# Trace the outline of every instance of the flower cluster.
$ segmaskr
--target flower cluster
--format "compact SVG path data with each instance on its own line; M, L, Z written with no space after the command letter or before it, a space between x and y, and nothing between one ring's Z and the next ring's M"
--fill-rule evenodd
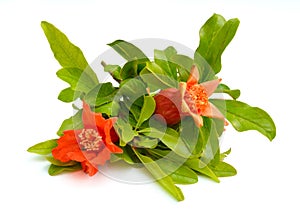
M112 82L99 82L97 75L89 65L80 49L69 41L67 37L53 25L43 20L41 25L48 40L55 57L62 67L57 73L58 77L70 85L59 93L58 99L67 103L72 102L76 113L62 123L57 133L59 137L32 146L27 151L43 155L51 163L48 172L53 176L61 173L82 170L90 176L97 174L100 168L107 163L113 163L124 162L130 165L142 165L164 189L179 201L185 199L177 184L192 184L197 182L199 174L206 176L217 182L220 177L231 176L237 174L235 168L223 160L230 153L231 149L221 153L219 140L224 131L224 126L231 124L237 131L256 130L271 140L276 136L276 127L271 117L263 110L237 100L240 95L240 90L231 88L222 83L217 74L221 69L221 57L222 53L235 34L239 24L239 19L231 19L227 21L220 15L214 14L200 29L200 43L193 58L183 54L179 54L175 48L171 46L163 50L154 50L154 59L150 59L143 51L131 43L123 40L114 41L108 45L126 60L124 65L106 64L103 60L104 71L109 73L112 78ZM222 99L216 98L215 93L224 95Z

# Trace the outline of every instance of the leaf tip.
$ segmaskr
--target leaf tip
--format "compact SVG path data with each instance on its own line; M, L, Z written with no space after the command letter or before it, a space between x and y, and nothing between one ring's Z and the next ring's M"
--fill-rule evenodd
M50 24L46 21L41 21L41 24L40 24L43 29L45 29L46 25Z
M269 139L269 141L273 141L275 139L276 135L276 127L274 127L274 131L266 137Z

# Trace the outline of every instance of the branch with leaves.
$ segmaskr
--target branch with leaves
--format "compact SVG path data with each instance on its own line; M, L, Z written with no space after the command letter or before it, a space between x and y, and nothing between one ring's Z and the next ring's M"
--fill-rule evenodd
M59 100L68 103L79 100L82 104L82 108L78 108L73 116L63 121L57 132L58 137L32 146L27 151L44 156L50 162L49 175L56 175L61 173L82 170L91 176L95 175L105 163L116 163L120 161L134 166L138 164L143 166L166 191L179 201L185 199L177 184L193 184L197 182L199 175L204 175L219 183L219 178L236 175L236 168L223 161L232 151L220 152L219 140L224 131L224 127L230 124L238 131L256 130L272 141L276 135L276 127L271 117L263 110L237 100L240 95L240 90L231 88L220 80L217 74L221 69L221 58L222 54L235 35L239 25L239 19L231 19L227 21L220 15L214 14L202 27L199 32L200 42L192 58L178 53L175 47L170 46L163 50L154 49L154 59L148 58L143 51L128 41L119 40L107 44L127 61L123 65L102 63L104 70L110 74L115 82L99 82L97 75L89 65L80 49L72 43L63 33L50 23L43 21L41 25L56 59L60 64L62 68L56 73L59 78L69 84L67 88L61 91L58 96ZM227 94L230 99L217 99L212 95L218 93Z

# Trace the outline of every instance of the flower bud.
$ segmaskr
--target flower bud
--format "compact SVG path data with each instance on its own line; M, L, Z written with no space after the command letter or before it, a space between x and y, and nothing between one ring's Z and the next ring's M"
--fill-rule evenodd
M181 119L180 114L180 91L177 89L173 88L169 88L167 89L161 90L158 94L154 96L155 102L156 100L156 105L155 114L158 114L162 116L165 120L168 125L173 125L179 123Z

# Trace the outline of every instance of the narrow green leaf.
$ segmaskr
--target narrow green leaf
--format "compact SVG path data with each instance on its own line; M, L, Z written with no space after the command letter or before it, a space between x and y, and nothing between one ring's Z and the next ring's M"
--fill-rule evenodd
M145 61L149 61L149 60L145 54L138 48L134 45L130 43L123 40L117 40L107 45L111 46L116 52L117 52L125 59L128 61L137 60Z
M49 175L54 176L60 174L64 172L71 172L81 170L82 168L80 163L78 163L72 166L59 166L52 164L50 166L48 170Z
M215 122L211 119L210 118L211 122L210 129L208 135L209 135L207 141L206 145L203 150L202 156L201 157L201 161L206 164L214 164L219 162L220 160L220 153L219 140L219 136L217 130L217 128Z
M57 166L61 166L63 167L76 165L78 162L74 161L65 162L65 163L58 160L57 160L51 156L46 157L46 159L52 164Z
M66 82L70 84L70 88L75 91L77 91L87 93L97 85L90 77L87 73L80 69L76 68L62 68L56 73L59 78Z
M168 47L164 50L159 50L155 49L154 52L154 57L155 63L159 65L164 71L168 76L176 80L177 79L177 75L176 66L175 64L170 61L172 60L170 60L173 55L177 54L177 52L175 48L171 46L169 47Z
M120 78L123 80L134 78L138 75L138 61L134 60L135 61L130 61L126 63L123 67L120 72Z
M180 168L170 175L173 180L175 184L193 184L198 182L198 177L196 173L192 170L186 166L181 166Z
M111 154L109 162L111 163L115 163L120 161L123 159L119 156L114 154Z
M112 106L112 115L117 116L121 114L128 116L128 112L129 110L133 113L136 120L139 118L140 113L140 109L137 110L138 105L137 105L141 97L142 103L143 101L143 97L146 93L147 95L146 85L140 80L136 78L132 79L129 79L123 84L121 88L119 88L118 92L114 98L114 100ZM121 103L120 100L124 100Z
M99 106L105 104L109 102L112 102L114 98L117 91L112 85L112 83L108 82L106 83L101 83L88 92L84 98L85 102L92 106Z
M115 125L115 129L121 139L125 144L129 142L133 139L136 134L133 130L131 125L127 122L121 118L118 118L118 119Z
M154 148L156 147L158 143L158 139L156 138L152 138L145 136L139 135L135 137L134 136L133 142L133 146L140 148Z
M194 170L200 173L209 177L213 180L217 182L220 182L218 178L214 172L206 165L208 164L203 163L200 159L196 158L192 159L188 159L185 163L185 165Z
M135 122L136 120L135 126L137 126L137 122L139 119L141 115L141 110L142 112L141 108L133 103L131 106L126 106L132 114L134 116ZM123 103L127 104L129 103L125 102Z
M80 97L82 93L80 92L75 91L71 88L69 88L71 87L67 88L61 91L59 95L58 94L58 99L61 101L68 103L72 102Z
M131 106L136 100L142 96L142 97L146 94L147 94L146 86L140 79L134 78L136 79L130 79L126 81L119 90L118 95L122 95L127 97L130 101L127 106Z
M104 70L106 72L108 72L112 74L113 78L120 80L122 79L120 74L121 70L121 67L118 65L105 65Z
M57 139L54 139L50 140L43 142L37 144L29 148L28 149L27 151L31 153L34 153L42 155L46 155L51 154L53 147L54 149L57 145Z
M135 165L140 164L140 162L138 158L134 152L133 151L131 147L127 145L123 148L121 149L123 149L123 153L121 154L113 154L116 156L120 158L126 162L127 163L131 165Z
M158 124L160 123L154 123L153 121L150 128L146 128L139 131L141 133L142 133L147 136L160 139L162 143L163 143L170 149L180 156L184 157L185 158L189 158L192 154L190 150L185 144L180 137L178 132L175 130L171 128L167 127L163 127Z
M200 57L203 57L208 63L216 74L221 70L221 56L223 52L233 38L235 34L240 23L238 19L231 19L227 21L220 15L214 14L202 27L199 32L200 38L200 43L195 53L195 59L196 63L201 64Z
M182 140L183 140L185 144L189 149L190 152L199 152L199 149L196 149L198 144L198 146L202 144L198 143L199 135L199 128L196 126L192 117L186 117L181 120L180 136Z
M147 62L146 65L146 67L141 71L140 76L142 79L147 85L151 92L154 92L160 89L173 88L178 88L178 82L169 76L165 74L161 67L156 64L157 63L151 62Z
M201 153L206 146L207 143L210 135L211 129L211 119L204 117L203 120L203 126L199 128L199 132L197 144L193 153L196 154L197 154Z
M98 79L96 75L92 69L91 69L82 52L79 48L69 41L69 40L65 34L63 33L53 25L45 21L41 21L41 26L46 36L55 57L62 67L72 67L80 69L85 71L95 83L98 83Z
M219 100L215 99L211 100L213 104L217 106L221 111L226 112L226 117L237 131L241 131L239 132L250 130L256 130L265 136L270 140L273 140L276 135L276 127L271 117L263 110L257 107L252 107L245 103L239 101L231 100L225 100L226 105L226 109L222 106L223 100Z
M171 177L167 175L163 172L158 164L149 157L141 154L136 150L134 150L135 153L144 165L146 168L152 175L155 180L169 193L176 199L179 201L185 200L182 192L174 183Z
M64 120L61 125L58 131L57 130L57 135L62 136L64 131L67 130L75 130L83 128L82 117L82 110L79 110L75 115L69 118Z
M165 173L170 175L170 176L173 180L175 184L193 184L197 182L198 181L198 177L196 173L188 167L184 165L163 158L158 160L157 159L157 163Z
M235 90L231 90L227 85L223 84L219 84L218 88L213 92L216 93L225 93L232 97L232 98L236 100L237 99L239 98L240 94L240 90L236 89Z
M228 149L228 150L220 154L220 161L223 161L231 152L231 148Z
M188 79L190 74L190 71L194 63L194 60L191 58L185 55L179 54L174 54L170 59L171 62L177 65L178 69L178 72L180 77L180 81L184 81L185 83Z
M138 119L136 127L139 128L142 123L151 117L155 110L156 104L154 98L151 96L144 96L144 103L140 113L139 119Z
M108 103L98 106L95 108L95 112L97 113L101 113L105 114L109 116L111 116L112 112L112 102L108 102Z
M211 168L218 177L226 177L233 176L237 174L237 172L235 168L229 164L222 161L221 161L216 165L211 167Z

